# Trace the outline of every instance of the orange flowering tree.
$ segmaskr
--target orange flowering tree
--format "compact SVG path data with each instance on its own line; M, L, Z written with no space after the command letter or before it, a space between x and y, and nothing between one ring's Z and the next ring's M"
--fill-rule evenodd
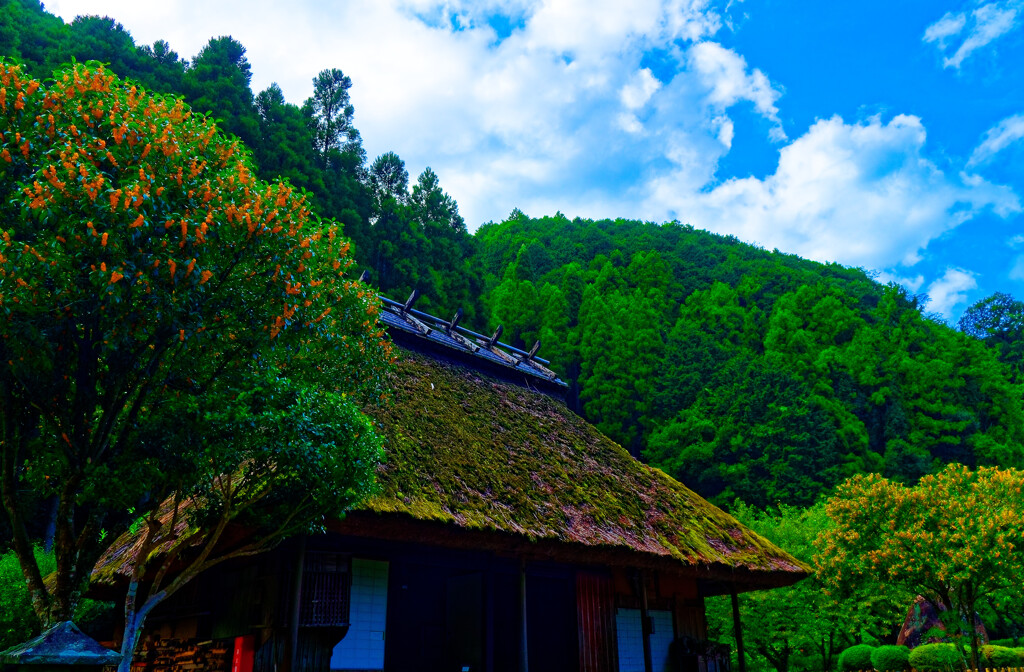
M1024 572L1024 508L1024 472L1013 469L983 468L973 471L962 465L952 464L939 473L922 478L916 486L908 486L874 475L854 477L840 486L825 508L834 525L818 538L815 560L819 575L836 596L865 581L894 585L921 595L952 616L950 625L970 639L973 662L977 661L979 637L971 625L981 603L994 594L1020 590Z
M0 62L0 397L0 493L36 613L45 625L70 618L80 591L103 547L148 511L147 526L157 523L156 509L172 492L192 501L190 527L221 520L228 505L256 530L265 522L271 539L283 529L269 520L301 499L301 515L289 518L289 532L353 500L368 487L379 448L353 399L380 394L390 354L383 330L376 324L377 298L347 276L349 246L334 223L318 220L303 195L286 183L260 182L245 148L176 98L149 94L92 63L69 66L45 84L30 78L19 65ZM26 490L55 501L56 576L45 584L32 553ZM179 536L155 534L167 545ZM195 538L189 548L207 549ZM333 420L323 410L339 409ZM309 412L317 398L321 411Z

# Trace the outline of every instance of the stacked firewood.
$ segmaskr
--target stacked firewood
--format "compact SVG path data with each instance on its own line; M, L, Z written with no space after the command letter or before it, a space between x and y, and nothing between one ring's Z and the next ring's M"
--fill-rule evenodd
M231 659L231 650L227 642L213 640L203 641L191 640L161 639L144 643L132 664L132 672L229 672Z

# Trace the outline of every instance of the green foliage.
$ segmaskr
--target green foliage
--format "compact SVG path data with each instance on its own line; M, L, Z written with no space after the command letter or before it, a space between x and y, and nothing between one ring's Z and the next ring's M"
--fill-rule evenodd
M911 667L922 672L955 672L965 669L966 665L964 655L957 645L949 643L923 644L915 648L910 652L909 661Z
M873 669L873 664L872 655L876 648L865 644L859 644L850 647L842 651L839 657L838 664L838 669L843 672L854 672L860 670L869 670Z
M835 668L839 651L861 638L877 638L885 635L905 610L904 595L895 593L883 585L872 585L838 600L827 594L820 578L813 575L793 586L741 594L739 598L744 641L752 669L762 669L766 666L780 672L791 670L826 670ZM803 510L785 506L765 513L738 503L732 509L740 522L786 549L802 560L810 561L814 552L814 542L831 524L821 503ZM710 639L732 643L732 619L729 599L722 597L707 600Z
M26 583L16 553L11 550L0 555L0 650L4 650L26 640L40 631L40 622L33 611ZM42 571L48 573L54 570L56 566L53 556L36 547L33 552Z
M210 39L191 62L184 74L183 82L186 98L195 110L208 113L219 119L222 129L237 136L248 146L257 146L259 123L250 84L252 75L250 66L245 54L245 47L228 35Z
M33 610L27 586L17 555L12 549L0 555L0 651L25 641L41 632L40 623ZM75 623L89 631L91 624L97 621L109 619L113 607L111 603L85 599L79 605L74 617ZM48 574L56 570L56 561L53 554L44 551L38 547L33 547L34 558L43 573Z
M259 116L259 136L253 149L258 161L260 175L266 179L277 177L288 180L299 188L324 190L323 178L308 170L308 166L315 164L315 152L312 133L308 126L307 119L299 108L286 103L282 89L275 83L256 96L255 103Z
M978 634L959 614L975 614L983 598L999 591L1020 596L1019 578L1024 571L1024 560L1016 550L1024 546L1024 472L1012 469L981 468L973 472L960 465L951 465L937 474L924 477L917 486L909 487L876 475L855 477L842 485L828 502L827 513L835 524L817 539L816 567L830 590L838 594L866 585L889 584L925 597L932 605L942 605L951 616L947 629L961 641L970 640L971 660L977 660Z
M326 166L338 160L338 154L349 152L362 156L360 136L353 123L354 107L351 103L349 91L353 82L340 69L334 68L321 71L313 80L314 90L312 95L306 102L303 110L313 134L313 148L322 165Z
M918 302L897 287L880 287L860 271L765 252L736 241L672 223L660 225L620 220L570 220L562 216L533 219L516 210L504 223L483 225L476 234L482 267L495 270L487 281L491 328L503 323L510 337L528 346L543 332L541 355L560 355L566 366L556 367L570 385L570 403L613 438L695 488L720 506L738 497L761 508L783 503L809 505L854 473L877 472L912 482L950 462L1005 466L1024 465L1024 411L1012 373L991 348L922 316ZM544 286L560 287L569 313L546 325ZM572 294L561 284L571 278Z
M305 195L286 183L267 184L256 179L247 150L177 99L149 94L93 63L63 70L44 88L15 65L0 65L5 94L0 101L0 188L5 194L0 241L0 309L3 313L0 382L5 412L0 447L4 501L22 564L33 565L21 492L27 489L58 498L56 549L58 570L52 589L44 586L38 568L29 572L34 606L43 619L59 620L73 611L81 578L101 551L100 528L116 533L131 522L123 513L135 505L154 509L171 490L186 495L210 484L211 474L232 473L243 464L292 459L259 442L260 435L282 439L311 431L316 422L296 414L299 394L379 394L390 349L373 319L379 309L372 294L346 277L349 247L334 223L320 220L309 210ZM229 412L254 388L280 398L276 423L246 426L267 428L227 451L208 428L213 410ZM370 467L365 461L342 482L363 488Z
M982 660L984 667L1000 669L1011 667L1019 667L1024 661L1015 649L1009 647L990 644L985 646L981 647Z
M907 647L899 645L883 645L876 648L872 651L870 661L873 668L879 672L902 672L909 668L909 659L910 651Z
M1015 378L1019 383L1024 377L1024 303L1005 293L996 293L977 302L964 311L957 325L962 332L982 341L985 345L995 350L1000 360L1005 363L1013 372Z

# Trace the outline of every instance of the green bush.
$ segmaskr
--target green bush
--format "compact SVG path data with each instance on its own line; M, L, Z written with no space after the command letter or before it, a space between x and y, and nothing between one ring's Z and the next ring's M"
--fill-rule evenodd
M1021 659L1017 650L1008 647L990 644L982 647L981 650L982 664L986 667L993 668L997 668L1017 667L1021 665Z
M32 608L27 586L15 552L11 550L0 555L0 652L20 643L39 633L40 624ZM36 558L44 575L57 567L52 556L36 548Z
M1012 648L1018 644L1011 638L1005 638L1007 639L990 640L989 644L995 646L1009 647Z
M878 647L872 652L870 660L874 669L880 672L885 672L902 671L907 669L910 651L907 647L900 645L884 645Z
M839 657L839 669L843 672L853 672L872 669L872 652L876 649L870 645L863 644L852 646L844 650Z
M0 554L0 652L21 643L40 633L40 624L32 608L27 586L14 550ZM118 613L113 603L82 599L76 610L74 620L88 635L111 630ZM34 550L39 567L44 576L56 570L55 556L37 547Z
M924 644L915 648L910 652L909 661L911 667L921 672L956 672L965 668L965 661L963 656L956 646L949 643Z

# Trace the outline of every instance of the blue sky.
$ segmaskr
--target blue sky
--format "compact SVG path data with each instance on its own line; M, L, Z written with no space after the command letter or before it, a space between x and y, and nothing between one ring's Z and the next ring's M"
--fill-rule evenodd
M193 56L210 37L229 34L246 46L257 92L276 80L292 102L302 103L318 70L336 66L352 77L356 122L370 156L395 150L414 176L429 164L458 203L470 226L504 218L516 206L533 217L550 214L680 221L809 258L863 267L931 297L930 309L952 320L969 304L998 290L1024 296L1024 0L807 2L798 0L549 0L458 0L238 1L51 0L46 7L69 21L77 14L106 14L120 21L141 44L164 38L184 57Z

